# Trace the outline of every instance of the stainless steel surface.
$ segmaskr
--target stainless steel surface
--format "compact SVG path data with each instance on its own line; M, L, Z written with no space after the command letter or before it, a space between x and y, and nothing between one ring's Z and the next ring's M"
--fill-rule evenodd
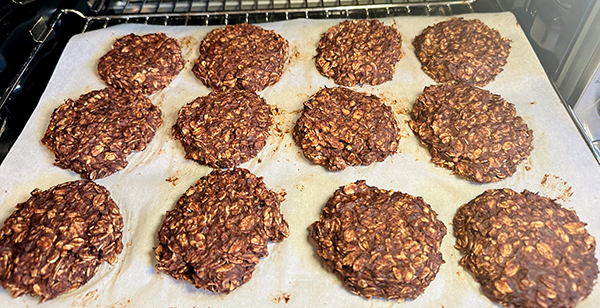
M590 146L599 160L600 142L600 38L598 34L600 28L600 1L595 0L592 4L586 18L581 24L581 29L578 35L573 41L573 45L569 54L565 57L564 64L555 81L558 90L564 98L565 103L572 109L587 139L591 140Z
M503 4L505 9L514 13L537 54L551 80L556 81L568 65L566 63L583 28L586 20L591 20L590 12L597 0L500 0Z
M591 139L590 135L588 134L584 125L578 117L571 106L568 105L565 100L562 96L555 82L551 82L551 83L569 115L574 122L582 137L588 146L599 165L600 163L600 142Z
M39 43L43 42L45 37L48 33L50 29L48 28L47 23L43 17L40 17L36 22L33 27L29 32L35 42Z
M595 75L587 81L587 85L580 97L576 105L573 109L575 114L579 120L584 131L591 140L594 146L596 151L600 151L600 59L596 59L599 60L595 64ZM598 52L600 53L600 48L598 48Z
M596 72L600 67L600 36L597 31L600 31L600 1L596 1L589 11L587 20L582 23L580 32L574 41L570 53L565 57L563 69L560 72L555 80L561 92L567 103L575 108L582 95L593 79Z

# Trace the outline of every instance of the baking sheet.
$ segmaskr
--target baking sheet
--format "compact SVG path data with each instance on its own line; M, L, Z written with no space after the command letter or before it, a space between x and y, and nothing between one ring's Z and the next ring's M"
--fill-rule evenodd
M378 95L393 108L401 129L400 152L383 162L364 167L351 167L341 172L328 172L320 166L311 164L294 144L290 133L305 100L324 86L333 87L334 83L317 72L313 59L320 34L341 20L299 20L262 24L264 28L276 31L290 42L290 61L279 83L259 92L275 109L275 123L267 144L258 157L240 166L264 178L268 188L288 193L280 208L290 226L290 237L283 242L269 245L270 255L260 261L250 281L227 296L196 289L187 283L156 273L153 247L157 246L157 232L167 210L171 210L182 193L212 169L184 159L183 147L171 137L170 130L182 105L210 92L191 72L200 41L213 27L121 25L74 36L69 42L37 107L20 137L0 167L0 220L4 222L17 203L24 202L34 188L46 189L63 182L80 179L76 173L53 166L54 157L40 142L53 110L66 100L105 86L96 71L97 60L109 50L115 39L130 33L142 34L160 31L179 40L187 65L170 86L150 98L162 109L164 123L146 150L130 155L127 169L95 182L108 188L124 216L124 250L115 266L103 264L95 277L80 289L38 306L43 307L309 307L494 307L493 303L482 295L474 278L459 265L460 253L455 249L451 223L457 208L487 189L508 187L520 192L526 189L554 198L564 205L575 209L593 236L600 237L600 219L596 207L600 205L600 169L554 91L526 38L513 15L509 13L493 14L468 14L465 18L478 18L512 41L512 49L505 70L486 88L516 105L517 112L534 132L534 149L512 177L493 184L474 184L432 165L427 149L421 146L407 125L408 113L415 99L433 80L423 73L411 45L412 39L426 27L450 17L402 17L380 19L389 25L395 24L403 36L403 59L398 63L393 80L378 86L366 86L356 89ZM326 201L338 187L363 178L370 185L424 197L449 229L441 247L445 262L436 278L419 298L400 303L381 299L368 300L348 292L336 276L323 267L308 236L308 226L317 219ZM26 296L12 299L9 293L0 288L0 301L3 306L36 307L39 299ZM596 307L600 302L600 287L596 286L593 293L577 307Z

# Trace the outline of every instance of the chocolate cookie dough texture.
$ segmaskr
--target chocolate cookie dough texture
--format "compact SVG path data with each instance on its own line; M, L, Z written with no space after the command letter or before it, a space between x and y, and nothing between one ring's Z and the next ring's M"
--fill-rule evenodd
M319 42L317 50L316 63L317 70L324 76L334 79L336 85L351 86L368 84L377 85L392 80L395 66L402 56L401 48L402 42L401 34L394 27L385 25L377 20L353 20L344 21L337 25L328 29L322 36Z
M598 274L597 260L595 256L596 244L595 239L585 229L586 224L580 221L574 210L564 208L553 200L525 190L521 194L509 189L496 189L486 191L458 209L453 221L454 233L457 238L456 246L463 254L460 264L470 271L481 285L481 289L485 296L506 307L574 307L591 293Z
M307 158L316 164L324 166L327 170L334 171L344 170L348 166L369 165L377 161L382 161L397 151L399 138L397 124L391 108L382 103L378 97L346 88L337 87L335 88L322 88L305 102L303 113L297 121L292 132L295 143L300 147Z
M450 83L426 87L423 92L417 99L411 113L412 119L409 125L423 145L427 146L432 157L431 161L437 166L452 170L455 174L477 183L495 182L513 175L519 163L530 155L532 149L533 133L520 116L516 116L516 110L513 104L507 102L500 96L467 84Z
M180 47L176 40L161 33L152 33L141 36L132 34L119 38L114 44L109 52L100 58L98 65L98 73L107 85L133 92L139 92L145 95L150 95L166 87L179 73L183 69L185 62L182 57Z
M272 116L270 106L256 93L244 90L233 90L226 92L212 92L206 96L198 98L181 109L176 123L172 128L173 137L180 140L186 152L186 158L194 160L202 164L216 168L230 168L248 161L256 156L266 144L266 140L269 134L269 129L272 124Z
M173 277L190 283L196 287L218 293L229 293L251 279L252 273L261 258L268 256L267 242L281 242L290 235L288 225L280 212L280 204L284 199L284 194L276 193L268 189L261 179L245 169L234 168L226 170L214 170L186 191L177 203L175 208L167 213L158 234L159 244L155 249L157 261L156 269Z
M364 181L358 181L338 189L328 201L319 219L311 225L311 236L317 244L319 256L323 258L327 266L339 277L350 292L367 298L378 297L401 301L418 297L435 278L443 261L440 246L446 231L445 225L437 219L437 213L421 198L398 192L367 186Z
M462 18L453 18L428 27L418 36L413 40L416 55L422 64L423 71L438 83L457 81L483 87L493 80L503 69L511 49L510 40L501 36L499 32L489 27L479 20L466 20Z
M47 130L41 141L56 157L55 165L66 169L70 169L84 177L93 180L103 178L125 168L128 163L126 159L131 152L144 150L146 146L153 138L157 129L162 125L161 111L146 98L140 95L114 89L109 87L82 95L75 101L70 99L53 111Z
M81 180L61 184L44 191L35 189L28 200L17 205L15 211L6 220L0 232L0 285L15 297L26 295L41 297L41 302L52 299L64 293L72 291L87 283L96 273L101 263L106 262L112 265L116 264L118 256L123 249L122 239L123 219L118 208L107 189L88 180Z
M233 88L249 90L254 92L262 90L266 87L274 84L280 79L288 58L289 42L273 31L269 31L257 26L246 24L236 24L213 30L202 40L200 47L200 56L196 61L192 71L205 85L210 87L214 90L225 90Z

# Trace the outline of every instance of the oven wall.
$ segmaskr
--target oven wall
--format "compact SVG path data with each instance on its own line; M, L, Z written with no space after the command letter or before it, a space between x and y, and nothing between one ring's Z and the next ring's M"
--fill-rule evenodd
M600 97L600 93L596 93L589 87L594 87L597 73L600 66L600 1L597 1L590 9L590 13L586 19L582 24L581 30L572 47L571 51L565 59L565 64L556 79L557 85L566 102L577 110L580 104L592 99L596 99ZM595 97L587 97L594 94Z
M600 0L500 0L505 9L514 13L530 41L546 71L565 103L572 108L575 119L580 125L584 136L600 161Z
M551 80L555 83L561 95L570 106L574 107L582 93L582 89L576 90L576 85L581 79L589 81L591 75L586 76L582 75L587 66L595 64L590 62L592 54L596 51L600 35L598 7L600 7L600 0L500 0L504 8L514 13L530 41Z

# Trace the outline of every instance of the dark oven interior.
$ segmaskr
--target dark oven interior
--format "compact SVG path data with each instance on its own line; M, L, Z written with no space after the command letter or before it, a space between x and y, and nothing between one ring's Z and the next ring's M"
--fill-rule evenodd
M177 25L220 25L246 22L253 23L268 22L299 18L376 18L390 16L429 15L452 15L479 12L499 12L507 10L513 11L530 39L551 79L560 71L563 57L568 51L577 26L570 25L582 19L573 14L585 15L586 1L552 0L563 5L560 9L572 12L562 19L556 19L555 13L561 10L537 3L550 1L520 0L458 0L448 1L426 0L172 0L127 0L123 1L105 0L13 0L0 3L0 121L0 164L21 132L42 94L57 62L70 37L76 34L121 23L135 23ZM541 31L536 20L550 20ZM540 13L539 6L546 10Z

